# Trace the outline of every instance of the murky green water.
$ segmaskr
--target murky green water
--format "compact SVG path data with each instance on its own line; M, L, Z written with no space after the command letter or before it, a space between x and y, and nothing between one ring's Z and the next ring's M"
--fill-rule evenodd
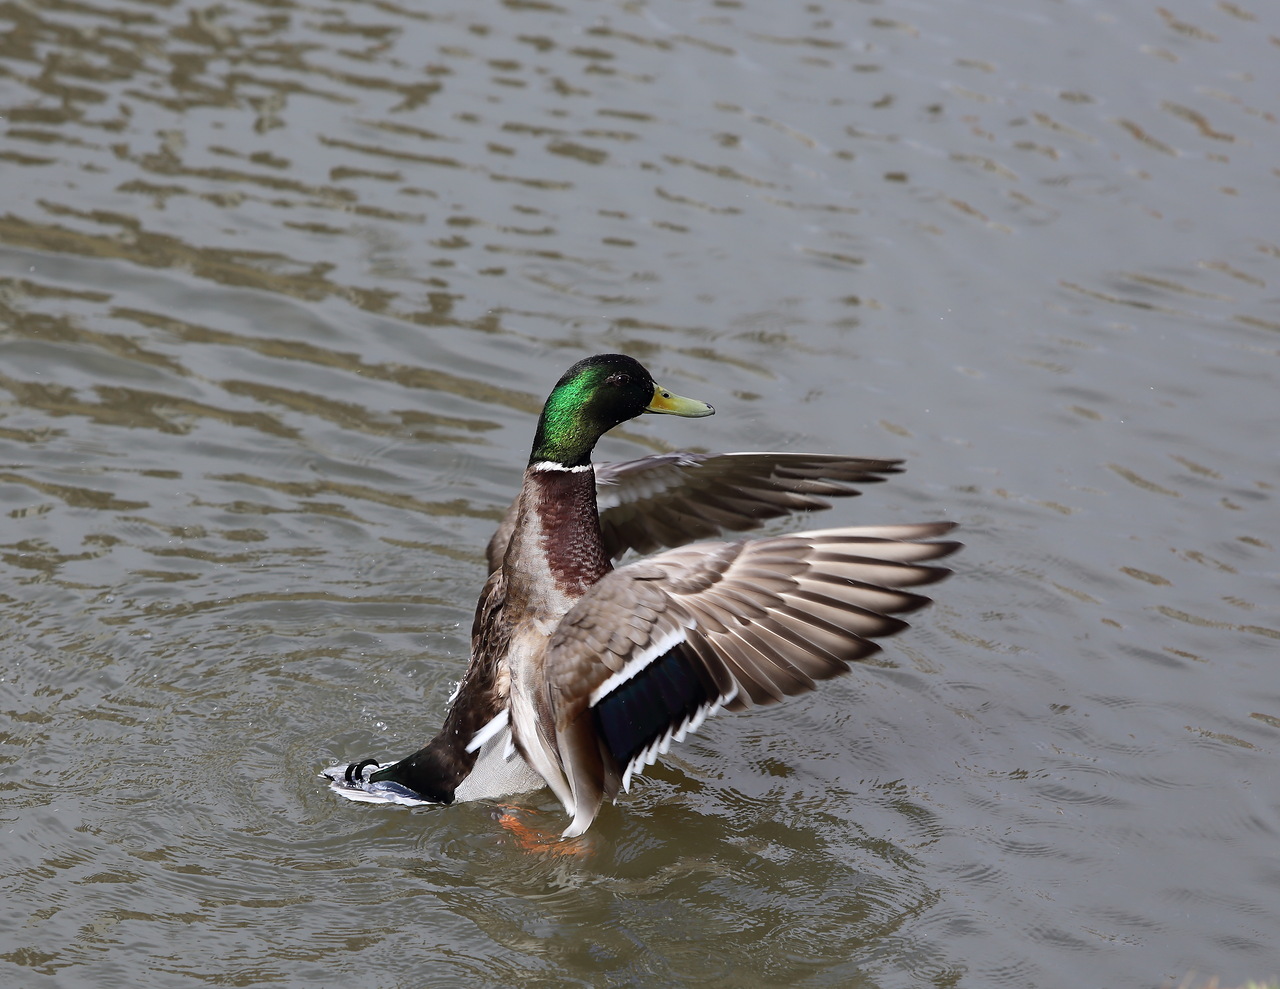
M1234 982L1280 972L1279 376L1280 8L1261 3L835 3L697 2L452 4L54 3L0 5L0 767L0 983L17 986L1161 986L1195 973ZM601 447L605 460L661 449L795 449L908 458L910 472L817 519L823 524L956 518L968 545L934 607L873 666L779 709L717 719L598 820L580 857L523 851L488 805L409 811L341 803L314 776L323 765L368 754L403 755L434 732L464 661L485 542L519 475L539 403L564 366L601 349L633 353L673 389L714 403L714 419L633 423ZM522 803L557 831L563 816L545 792Z

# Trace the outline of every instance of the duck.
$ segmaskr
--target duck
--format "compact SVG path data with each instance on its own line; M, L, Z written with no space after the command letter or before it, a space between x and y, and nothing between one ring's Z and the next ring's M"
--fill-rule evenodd
M588 830L606 800L616 801L642 771L718 712L775 704L843 673L881 648L876 641L908 627L902 616L931 602L915 589L941 580L951 571L935 563L961 546L942 537L955 526L949 521L833 528L726 540L723 535L754 530L771 518L830 508L828 498L849 496L902 470L901 461L794 452L665 453L616 464L592 464L593 448L608 430L645 414L710 417L714 407L660 387L637 359L602 353L576 362L560 377L541 410L520 490L485 549L489 572L474 614L469 665L453 693L440 732L418 751L385 765L371 757L323 771L333 791L356 802L430 804L497 799L549 787L571 819L560 837L575 838Z

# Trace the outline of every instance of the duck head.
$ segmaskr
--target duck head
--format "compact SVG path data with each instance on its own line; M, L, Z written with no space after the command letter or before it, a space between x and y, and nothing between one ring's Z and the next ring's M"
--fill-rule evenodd
M700 417L712 415L715 410L707 403L675 395L659 385L639 362L625 355L605 354L582 359L566 371L548 397L539 420L529 463L552 463L569 468L588 465L595 444L603 434L621 423L645 413L671 414L686 417Z

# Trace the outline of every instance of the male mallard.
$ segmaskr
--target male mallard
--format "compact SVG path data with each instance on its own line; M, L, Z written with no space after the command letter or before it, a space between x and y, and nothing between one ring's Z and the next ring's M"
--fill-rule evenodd
M939 581L949 570L921 564L953 553L957 542L919 542L952 529L949 522L829 529L752 540L684 544L726 530L745 530L792 511L830 507L820 496L858 494L847 482L879 482L901 462L789 453L669 454L593 468L590 454L604 432L645 412L700 417L715 411L707 404L668 393L635 359L602 354L578 362L559 380L542 411L520 493L487 549L490 569L474 618L471 662L453 696L443 729L422 750L384 767L371 760L325 771L336 791L356 800L416 803L495 798L548 785L573 817L563 836L579 836L590 826L604 799L629 788L631 777L716 712L774 703L837 674L880 648L869 638L893 634L907 625L893 616L923 607L929 599L901 589ZM615 569L611 561L630 550L649 551L679 546Z

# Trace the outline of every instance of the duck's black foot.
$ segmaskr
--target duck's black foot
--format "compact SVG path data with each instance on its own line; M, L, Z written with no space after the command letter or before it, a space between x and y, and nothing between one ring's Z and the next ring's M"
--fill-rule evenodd
M345 782L350 785L358 785L364 782L363 773L364 769L371 765L378 768L381 764L375 759L369 758L358 762L349 764L346 768L344 775Z

